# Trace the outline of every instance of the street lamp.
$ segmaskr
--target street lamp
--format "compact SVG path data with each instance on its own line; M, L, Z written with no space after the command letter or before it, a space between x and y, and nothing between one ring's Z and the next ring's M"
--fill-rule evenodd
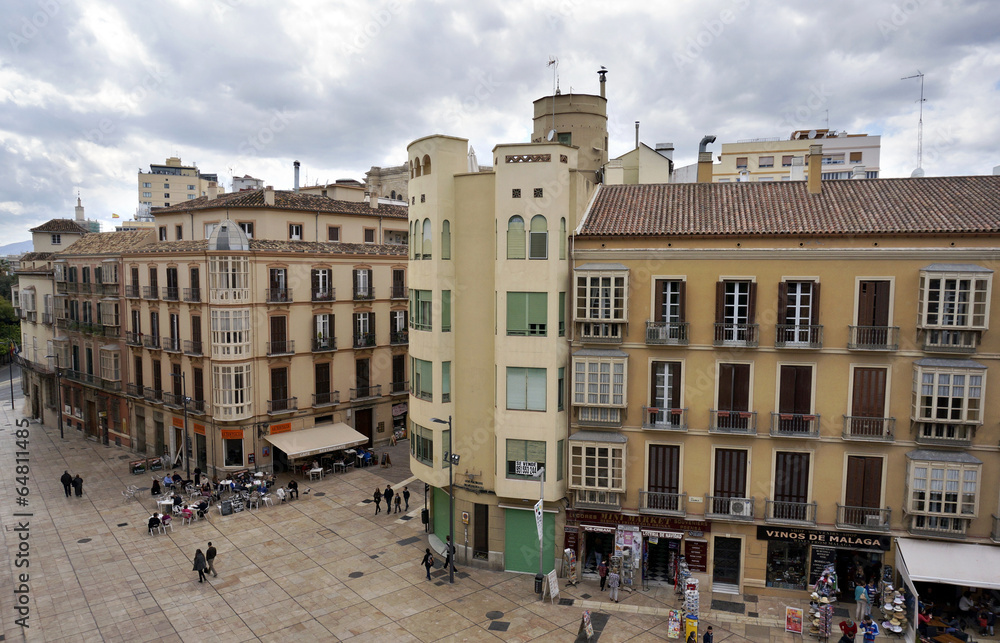
M452 453L452 418L450 414L447 421L437 418L431 418L432 422L448 425L448 449L444 456L448 462L449 478L449 543L448 547L449 573L449 582L454 584L454 566L455 550L454 527L453 464L457 464L458 456Z
M540 484L540 492L538 505L536 507L536 512L542 517L538 527L539 545L539 572L536 578L536 586L540 588L540 600L544 601L544 590L543 585L544 581L543 562L544 558L543 553L543 533L544 519L543 515L544 495L545 468L541 467L532 477L538 477Z
M55 358L55 372L57 388L57 395L58 411L60 434L61 439L64 439L63 414L63 407L61 397L61 384L60 380L59 355L46 355L46 358Z
M188 434L188 423L187 404L189 399L186 395L186 383L185 372L179 373L171 373L172 377L181 379L182 387L182 402L184 430L184 456L186 468L186 475L189 480L191 476L190 465L190 444Z

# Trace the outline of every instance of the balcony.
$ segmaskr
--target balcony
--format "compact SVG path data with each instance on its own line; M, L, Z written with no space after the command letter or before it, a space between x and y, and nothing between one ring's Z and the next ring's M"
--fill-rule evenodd
M375 291L374 286L362 287L356 287L353 290L353 300L359 301L375 300Z
M335 337L325 336L327 337L317 337L312 339L312 352L328 352L337 350L336 341Z
M119 338L121 335L120 331L120 327L116 324L102 324L102 329L101 333L104 337L113 338Z
M52 313L42 313L42 323L48 325L53 325L54 317Z
M402 285L395 284L391 286L391 290L390 299L399 299L403 300L408 299L408 288Z
M148 349L153 350L160 350L159 338L155 336L149 335L144 335L143 338L143 346Z
M398 382L392 382L390 385L390 395L404 395L409 394L409 381L402 381Z
M820 430L820 415L788 413L777 413L771 412L771 419L770 436L778 437L818 438Z
M962 517L938 515L910 515L907 528L910 534L920 536L965 539L967 528L972 516Z
M282 341L275 341L267 342L266 348L268 356L289 355L294 354L295 350L295 340L284 340Z
M205 414L205 400L188 400L188 410L189 414L201 415Z
M581 322L579 325L579 331L578 339L582 342L586 343L619 344L623 342L622 337L625 323L598 322Z
M143 398L143 388L140 384L127 383L125 390L125 395L136 398Z
M917 433L915 440L917 443L944 446L970 446L974 435L975 429L978 425L970 424L941 423L915 420Z
M685 506L686 494L663 492L652 492L639 489L639 513L674 516L680 516L682 517L686 515Z
M995 542L1000 543L1000 518L996 515L992 515L992 529L990 538Z
M619 510L621 506L621 498L624 494L620 492L594 489L573 489L574 508L586 509L609 510Z
M756 435L756 427L757 411L740 411L718 410L711 409L710 412L710 421L709 432L714 433L744 435Z
M184 407L184 398L182 395L168 392L163 392L163 403L167 406L180 409Z
M765 499L766 506L764 520L768 523L799 525L816 525L816 502L780 501Z
M156 389L149 387L144 387L143 392L143 397L146 401L159 403L163 403L163 393L162 389Z
M103 283L100 287L102 294L107 295L111 295L113 296L118 294L118 283Z
M290 303L292 300L292 289L288 288L267 288L265 291L265 299L267 303L281 304L286 303Z
M645 343L648 345L673 345L686 346L689 342L689 326L688 322L657 322L647 321L646 326L646 338Z
M899 337L900 331L899 327L873 326L849 326L849 337L847 346L848 350L881 351L897 351L899 347Z
M401 329L399 330L390 330L390 345L404 345L408 344L408 329Z
M103 379L103 377L100 381L100 387L106 391L118 393L122 391L122 384L120 380Z
M179 288L176 286L164 286L162 289L162 301L179 301Z
M643 406L643 429L656 430L687 431L686 415L687 409L674 409L670 408L648 407Z
M313 288L311 291L311 300L314 302L331 302L336 301L336 294L334 288Z
M126 284L124 288L124 297L132 299L136 299L140 298L140 289L139 285L135 284Z
M62 377L69 380L92 386L100 386L99 378L94 375L71 369L64 369Z
M152 300L156 300L158 297L158 288L155 286L142 286L142 295L143 299Z
M742 522L754 522L754 507L755 501L754 497L749 498L727 497L705 495L705 517L709 519Z
M621 428L625 409L608 407L576 406L577 422L578 426L585 426L607 428Z
M201 303L201 289L197 287L192 288L183 288L183 301L190 303Z
M894 441L894 432L895 418L886 418L851 416L844 415L843 440L875 441L890 442Z
M183 350L184 354L192 356L203 356L203 351L202 342L195 340L184 340L183 345Z
M381 385L374 385L376 386L359 387L350 389L350 400L354 401L356 400L379 397L381 396Z
M340 403L340 391L331 391L329 392L313 394L313 407L319 407L336 405Z
M836 519L837 528L858 529L886 532L890 531L891 508L875 508L846 506L836 503L837 514Z
M367 348L376 346L376 337L374 332L366 332L364 333L355 333L353 337L353 348Z
M775 347L780 348L817 349L822 348L823 325L800 325L776 324Z
M273 415L287 413L297 411L297 397L293 397L284 399L268 400L267 412L269 415Z
M975 353L980 336L980 330L965 330L921 329L923 336L923 350L929 352L952 353Z
M177 353L181 352L180 345L180 339L171 337L163 337L161 346L163 351Z
M759 344L759 325L746 323L714 323L714 337L713 344L716 346L726 346L750 348L756 348Z
M137 347L142 346L142 334L137 332L127 331L125 334L125 343L130 346L135 346Z

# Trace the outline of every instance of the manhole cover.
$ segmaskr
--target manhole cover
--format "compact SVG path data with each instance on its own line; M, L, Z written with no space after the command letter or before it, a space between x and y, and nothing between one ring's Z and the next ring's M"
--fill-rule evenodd
M489 624L488 630L495 631L505 632L508 630L510 623L501 621L494 621Z
M312 494L317 497L321 497L326 495L325 492L319 492Z
M501 619L504 615L504 613L500 611L490 611L486 613L486 618L493 620Z
M77 541L77 542L81 544L91 542L92 539L90 538L84 538Z
M117 526L120 527L128 526L128 523L126 522L124 523L118 523Z
M412 519L412 517L407 515L405 515L399 519L402 519L400 520L408 521Z
M349 574L349 578L359 578L363 576L363 572L353 572Z
M581 598L586 599L590 599L592 596L589 594L583 594L582 593Z
M561 606L572 606L574 603L574 599L564 598L560 598L558 604Z

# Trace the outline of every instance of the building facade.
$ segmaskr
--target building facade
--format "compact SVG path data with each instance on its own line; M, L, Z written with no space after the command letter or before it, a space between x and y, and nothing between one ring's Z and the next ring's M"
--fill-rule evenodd
M218 182L217 174L202 173L195 165L184 166L179 157L170 157L165 160L164 164L151 164L149 172L139 171L137 181L138 202L148 207L166 207L207 195L210 182Z

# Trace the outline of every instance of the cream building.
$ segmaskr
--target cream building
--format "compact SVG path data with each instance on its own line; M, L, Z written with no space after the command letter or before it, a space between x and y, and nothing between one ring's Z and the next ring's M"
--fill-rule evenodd
M179 157L170 157L165 160L164 164L151 164L149 172L139 171L137 181L138 202L148 207L166 207L207 195L210 182L218 182L217 174L202 173L195 165L187 166L183 165Z

